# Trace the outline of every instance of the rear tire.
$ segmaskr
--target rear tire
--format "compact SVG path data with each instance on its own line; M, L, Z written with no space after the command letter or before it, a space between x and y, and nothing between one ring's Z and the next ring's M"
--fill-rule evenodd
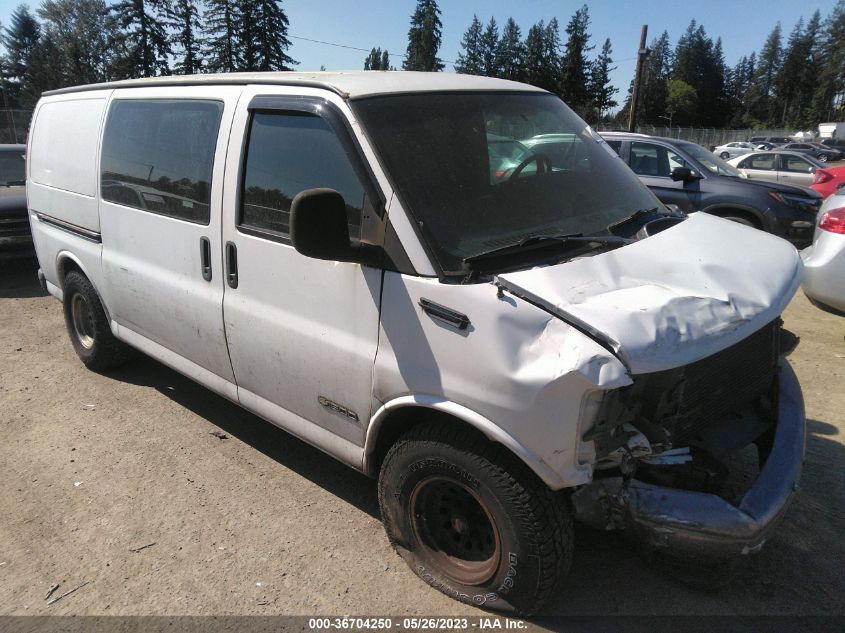
M109 322L96 291L90 281L78 271L71 271L65 276L63 295L63 311L68 332L75 351L87 368L96 371L101 371L121 365L132 357L134 350L115 338L110 329Z
M491 610L528 615L537 612L550 597L570 565L573 546L572 517L565 497L548 489L533 473L501 447L460 428L440 424L415 427L395 443L386 455L379 477L379 500L383 521L390 542L412 570L428 584L454 599Z
M825 163L829 160L827 155L820 155L819 157L818 155L818 160L823 163Z

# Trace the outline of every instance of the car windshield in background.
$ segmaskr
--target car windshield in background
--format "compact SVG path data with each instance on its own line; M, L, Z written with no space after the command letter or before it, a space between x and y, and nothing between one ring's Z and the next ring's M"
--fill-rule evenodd
M0 185L6 186L19 185L24 185L26 177L25 174L25 160L22 151L2 151L0 154Z
M413 215L445 274L461 273L463 260L538 235L607 234L607 227L640 210L661 206L659 202L639 181L602 139L555 96L536 93L483 93L479 92L378 96L351 102L406 207Z
M713 154L697 144L691 143L684 143L683 150L710 172L718 175L742 177L736 168L720 159Z

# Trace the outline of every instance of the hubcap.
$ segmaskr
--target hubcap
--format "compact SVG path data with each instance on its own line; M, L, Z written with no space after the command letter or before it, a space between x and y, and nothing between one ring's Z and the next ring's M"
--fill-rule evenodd
M94 332L95 332L93 316L86 300L82 295L77 293L73 297L71 301L71 314L74 331L78 341L85 349L91 349L94 344Z
M464 585L479 585L489 580L496 572L499 567L501 556L500 538L492 515L476 493L461 483L444 477L432 476L417 483L412 492L410 505L411 521L414 533L426 556L438 565L449 578Z

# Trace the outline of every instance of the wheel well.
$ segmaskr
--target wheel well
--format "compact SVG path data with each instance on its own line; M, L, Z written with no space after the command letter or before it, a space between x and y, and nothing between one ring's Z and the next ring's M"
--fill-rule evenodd
M733 208L726 208L726 207L709 210L706 212L719 217L740 217L752 222L755 227L759 229L763 228L759 217L752 212L743 209Z
M412 406L405 406L388 413L386 418L381 422L371 460L368 465L368 474L377 477L384 459L391 446L404 434L413 428L424 424L445 423L464 429L475 437L479 443L493 443L484 434L475 427L461 419L447 413L426 407Z
M64 257L59 261L58 272L59 282L64 290L64 282L67 275L72 271L76 271L87 278L87 276L78 264L74 260L69 257Z

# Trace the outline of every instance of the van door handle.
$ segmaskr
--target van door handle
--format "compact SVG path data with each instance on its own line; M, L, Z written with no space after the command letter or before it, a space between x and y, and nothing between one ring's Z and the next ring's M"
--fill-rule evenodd
M237 249L235 244L232 242L227 242L225 247L226 259L226 279L229 286L234 289L238 287Z
M202 276L205 281L211 281L212 277L211 257L210 240L206 237L200 237L200 244L201 266Z

